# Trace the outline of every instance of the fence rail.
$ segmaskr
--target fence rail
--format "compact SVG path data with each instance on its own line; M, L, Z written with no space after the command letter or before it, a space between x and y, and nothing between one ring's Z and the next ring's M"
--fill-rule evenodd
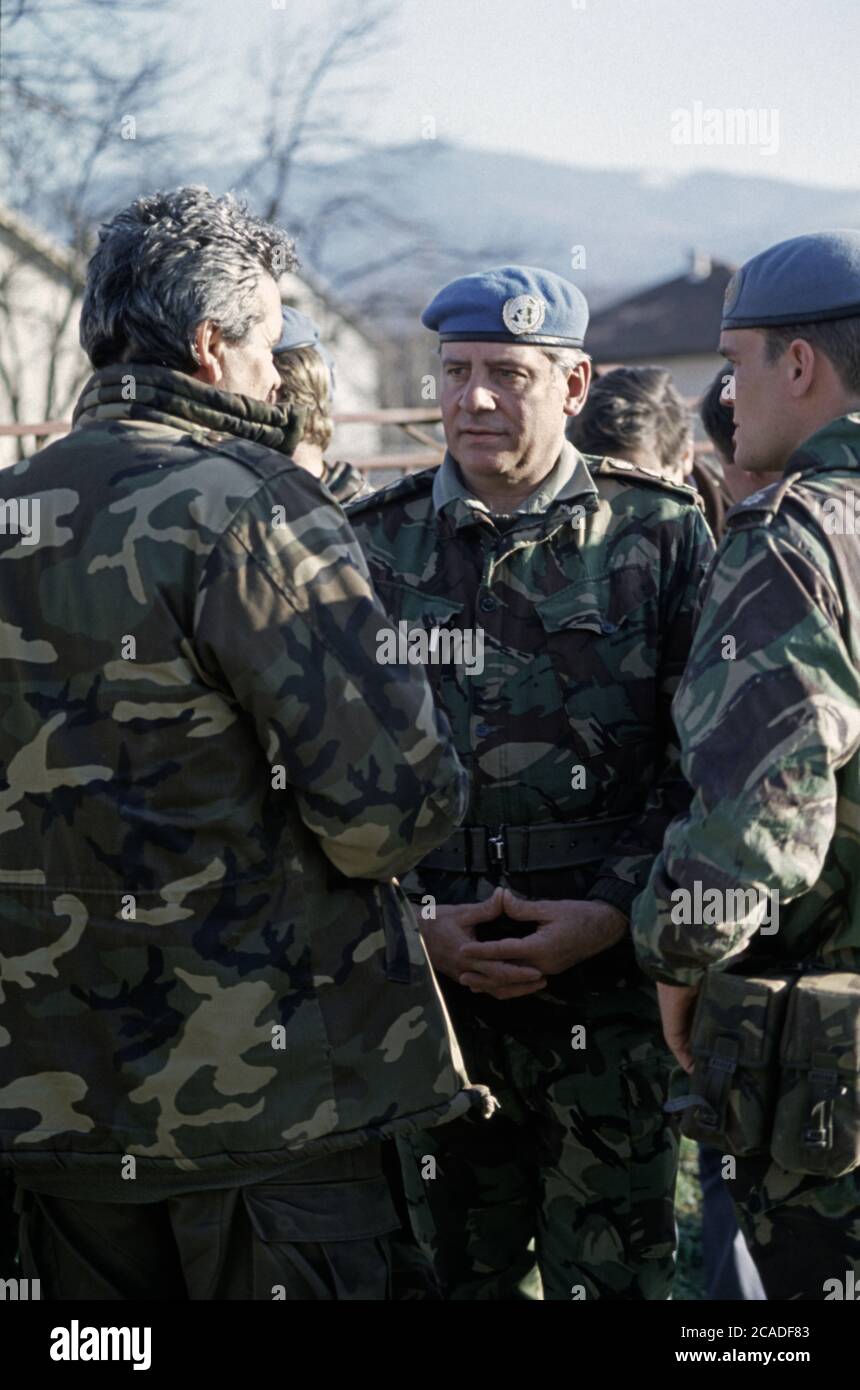
M396 427L425 447L419 450L404 452L390 452L351 459L355 466L364 471L392 470L404 472L428 467L440 461L444 452L444 445L436 440L419 426L441 423L439 408L385 408L361 412L334 413L334 425L361 424ZM0 424L0 437L15 437L32 436L38 439L69 433L72 423L67 420L50 420L45 422L18 424ZM696 455L712 453L712 447L709 442L696 442Z

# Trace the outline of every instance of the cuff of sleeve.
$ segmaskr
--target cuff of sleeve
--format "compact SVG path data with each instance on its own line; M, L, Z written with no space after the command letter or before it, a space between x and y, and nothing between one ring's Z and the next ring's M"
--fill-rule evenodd
M602 900L622 912L629 918L631 914L632 904L641 891L640 887L634 884L630 884L616 877L608 876L597 880L587 895L587 900Z
M658 964L651 961L645 961L637 952L637 960L640 968L646 976L654 982L677 987L700 987L704 980L706 971L696 968L680 968L676 971L672 971L663 963Z

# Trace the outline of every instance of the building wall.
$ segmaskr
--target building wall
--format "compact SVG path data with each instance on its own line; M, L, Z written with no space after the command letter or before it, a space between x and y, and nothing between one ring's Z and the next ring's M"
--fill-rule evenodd
M51 418L69 418L77 395L91 368L78 343L80 297L72 291L64 275L38 259L28 259L17 239L0 227L0 423L43 422L48 418L47 385L49 365L53 356L56 385ZM285 297L316 320L337 363L337 411L356 412L378 408L380 369L377 353L360 332L296 277L284 276L281 287ZM346 425L337 429L330 457L349 458L380 452L380 432L376 426ZM0 435L0 467L13 463L20 455L17 439ZM51 440L23 437L23 453L28 455ZM14 413L10 391L18 394L18 410Z
M48 408L47 387L49 365L53 359L56 382L52 415L56 418L68 417L79 388L88 373L87 361L77 342L80 300L61 271L53 269L39 260L26 259L16 238L0 228L0 420L3 424L45 421ZM20 456L16 438L0 435L0 466L7 466ZM25 455L45 443L27 435L22 442ZM13 413L13 395L18 394L18 411Z
M351 413L378 409L380 405L380 361L374 346L354 327L298 277L286 275L281 278L280 285L283 298L294 307L311 317L319 326L322 339L335 360L336 382L335 412ZM349 460L381 452L382 447L379 428L372 425L348 424L337 426L331 447L328 453L329 458Z

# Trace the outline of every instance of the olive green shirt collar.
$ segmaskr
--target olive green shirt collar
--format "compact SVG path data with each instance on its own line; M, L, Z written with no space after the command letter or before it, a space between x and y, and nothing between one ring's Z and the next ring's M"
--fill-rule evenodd
M584 458L569 442L565 441L553 468L537 487L514 511L513 515L542 516L558 504L580 502L587 496L597 497L597 491ZM457 525L476 520L475 512L491 516L490 509L466 486L459 468L449 451L445 457L434 478L432 500L437 513L444 511L450 513Z

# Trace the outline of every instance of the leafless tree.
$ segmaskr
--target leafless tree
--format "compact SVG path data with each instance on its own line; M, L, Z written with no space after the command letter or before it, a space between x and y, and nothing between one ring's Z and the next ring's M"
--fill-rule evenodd
M0 13L2 48L0 87L4 141L0 162L4 187L13 191L15 212L51 237L40 245L18 236L4 237L0 282L0 391L5 398L4 413L19 424L21 405L30 416L34 408L33 382L39 381L37 412L43 420L66 416L86 374L86 361L71 352L84 265L99 222L115 203L116 182L134 180L145 167L150 174L170 149L170 140L159 124L164 85L176 77L177 63L166 55L155 26L165 0L7 0ZM34 274L45 270L44 293L34 298ZM19 439L18 452L25 453L25 440Z

